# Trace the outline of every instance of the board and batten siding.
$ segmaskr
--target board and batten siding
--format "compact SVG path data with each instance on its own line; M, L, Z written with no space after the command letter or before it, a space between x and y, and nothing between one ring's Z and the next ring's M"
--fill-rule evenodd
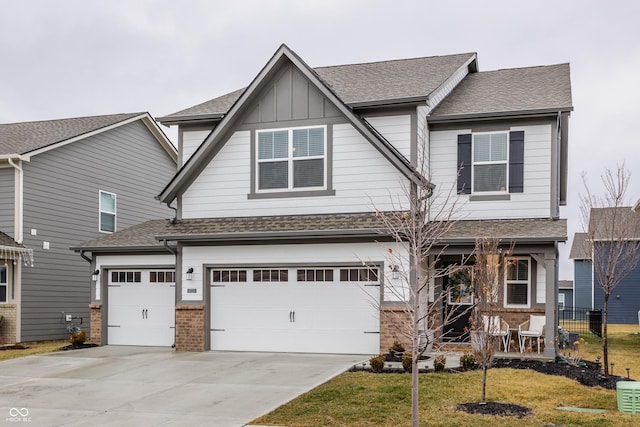
M333 162L327 169L332 172L334 196L289 197L254 199L249 199L251 162L250 131L236 131L202 172L182 195L181 199L182 219L263 215L267 216L282 215L368 212L374 209L385 210L392 209L391 200L398 201L398 195L403 195L403 184L407 180L387 159L350 124L334 124L333 129Z
M89 320L90 286L90 264L68 248L105 234L99 232L99 190L115 193L117 197L117 231L150 219L170 218L174 213L154 199L175 172L175 163L140 121L136 121L32 157L31 162L24 163L24 209L25 245L34 249L35 267L23 269L22 294L21 341L27 341L64 338L68 336L62 312L83 318L86 324ZM46 243L50 249L43 248Z
M15 171L13 167L9 166L10 167L0 167L0 230L13 238L14 234L15 199Z
M387 246L377 243L349 243L345 244L305 244L283 245L199 246L185 246L182 250L182 263L184 268L194 267L192 280L186 284L183 280L181 297L182 301L201 301L203 297L203 283L209 283L209 277L203 277L206 273L203 266L211 265L240 267L249 265L268 268L270 266L299 266L311 267L320 265L331 266L348 264L361 266L363 262L380 263L385 262L385 273L389 272L387 257ZM196 291L188 293L188 288Z
M589 309L593 309L593 293L592 270L592 262L589 260L578 260L574 260L574 273L575 307Z
M608 320L609 324L638 324L640 308L640 264L620 281L612 291L608 301ZM594 275L594 309L604 309L604 293L596 277Z
M460 219L488 219L497 218L506 219L529 218L548 218L552 216L551 211L551 125L532 125L530 126L514 126L504 130L517 131L524 131L525 138L524 149L524 191L520 193L510 193L510 200L470 201L470 195L459 195L460 208L457 214ZM430 157L433 180L437 187L434 197L445 197L449 190L453 188L455 193L457 174L457 135L472 133L470 129L435 131L430 132Z

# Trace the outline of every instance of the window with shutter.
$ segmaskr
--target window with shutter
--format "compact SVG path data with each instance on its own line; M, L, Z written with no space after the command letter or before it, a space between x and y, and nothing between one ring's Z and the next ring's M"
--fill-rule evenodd
M257 131L257 160L256 188L258 192L297 190L326 189L326 130L324 126Z

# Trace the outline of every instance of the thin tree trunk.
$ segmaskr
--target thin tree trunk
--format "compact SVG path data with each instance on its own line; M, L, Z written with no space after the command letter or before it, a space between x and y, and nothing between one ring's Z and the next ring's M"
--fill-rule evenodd
M420 337L419 330L420 305L419 296L419 292L413 292L414 299L413 304L413 335L412 340L413 344L412 353L412 390L411 394L412 402L412 427L419 427L419 413L418 409L419 395L419 373L418 366L419 344ZM416 284L414 290L418 289Z
M487 373L488 369L487 368L487 364L484 364L483 369L482 391L481 403L486 403L486 385Z
M608 335L607 331L608 317L608 303L609 295L606 291L604 294L604 304L602 324L603 326L603 353L604 373L607 377L609 374L608 349Z

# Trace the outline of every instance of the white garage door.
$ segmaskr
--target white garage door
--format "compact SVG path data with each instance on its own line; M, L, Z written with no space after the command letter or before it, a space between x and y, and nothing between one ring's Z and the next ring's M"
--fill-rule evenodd
M211 292L211 349L218 350L294 352L360 354L377 354L379 350L379 313L378 306L380 289L378 268L310 267L306 268L248 268L216 269L210 270Z
M175 318L175 272L167 270L114 270L109 272L108 295L108 345L170 346L174 344Z

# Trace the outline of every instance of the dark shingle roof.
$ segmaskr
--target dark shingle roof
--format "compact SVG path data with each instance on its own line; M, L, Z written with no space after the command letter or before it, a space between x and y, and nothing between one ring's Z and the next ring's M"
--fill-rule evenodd
M594 208L590 210L589 227L589 234L596 240L611 240L613 235L613 240L640 239L640 212L634 210L630 207L621 207L615 208L611 207L609 208Z
M566 241L567 237L567 224L565 219L556 220L542 219L487 220L467 220L457 222L447 234L444 238L445 242L453 244L459 242L463 243L472 242L475 238L486 237L496 237L501 239L505 243L512 241L516 242L529 241L542 241L546 242L557 241Z
M352 214L337 214L220 218L193 219L179 220L172 224L167 220L152 220L106 236L86 242L72 249L76 250L143 249L160 249L164 244L158 240L190 240L235 242L245 240L289 238L309 238L361 236L371 237L380 236L383 225L380 218L372 213L354 213ZM566 241L566 220L532 219L528 220L492 220L458 221L445 238L446 243L473 244L476 237L489 236L497 236L506 241Z
M322 81L347 105L387 102L398 100L426 97L437 88L461 66L474 57L474 53L460 54L356 64L322 67L313 69ZM245 90L241 89L157 119L161 122L182 117L199 116L217 116L225 114Z
M574 235L569 257L570 259L587 260L591 259L591 250L590 246L587 241L587 233L575 233Z
M569 64L554 65L523 68L506 69L474 73L469 74L434 110L430 116L434 117L467 116L526 111L545 110L570 110L572 106L572 101Z
M106 127L145 113L130 113L128 114L120 114L62 119L44 121L4 124L0 124L0 154L26 154L35 150Z
M24 246L15 242L15 240L8 235L0 231L0 246L11 247L20 248L24 248Z

